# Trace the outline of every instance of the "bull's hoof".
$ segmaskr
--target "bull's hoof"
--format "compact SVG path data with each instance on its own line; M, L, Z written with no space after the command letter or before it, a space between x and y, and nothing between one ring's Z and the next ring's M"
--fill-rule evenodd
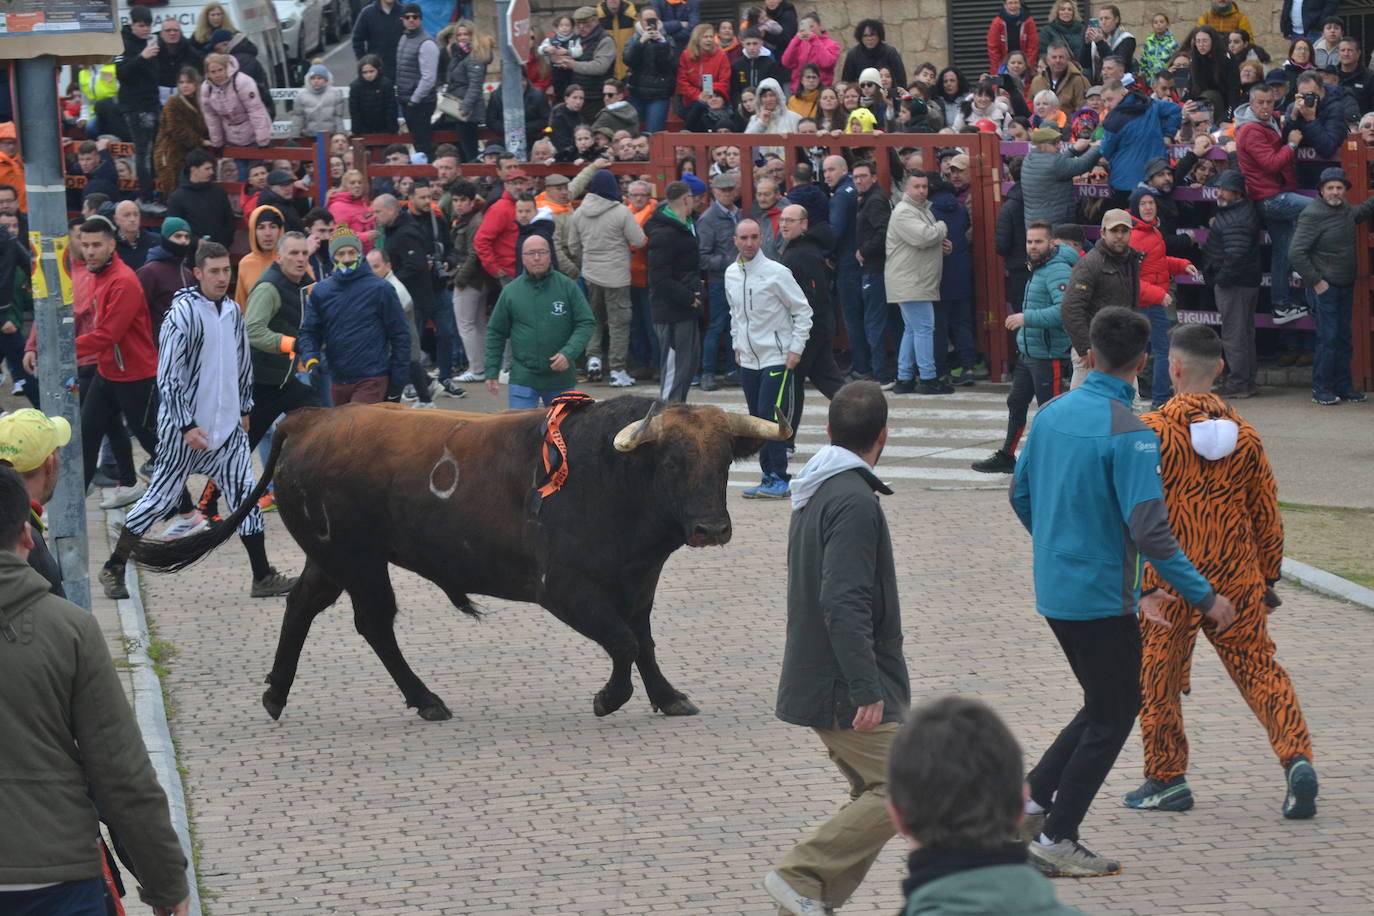
M691 716L699 714L700 710L686 695L679 694L676 698L664 704L653 703L653 707L656 712L661 712L667 716Z
M278 699L274 694L273 690L269 689L262 694L262 704L267 712L274 721L279 719L286 703L285 698Z
M629 700L633 693L633 686L631 685L624 691L623 695L609 693L605 687L595 695L593 705L595 716L604 717L618 710Z
M433 703L419 707L417 713L421 718L427 721L444 721L452 718L452 713L443 702L437 698L433 698Z

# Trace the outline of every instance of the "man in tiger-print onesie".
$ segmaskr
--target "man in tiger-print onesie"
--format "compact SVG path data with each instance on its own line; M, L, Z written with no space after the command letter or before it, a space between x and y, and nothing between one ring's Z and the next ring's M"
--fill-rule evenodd
M1257 431L1210 389L1222 366L1222 346L1216 334L1206 325L1181 325L1171 334L1170 373L1177 394L1161 408L1141 417L1160 437L1161 471L1170 523L1182 548L1201 573L1234 600L1236 615L1233 625L1220 635L1191 605L1161 590L1161 580L1152 568L1146 571L1141 602L1143 639L1141 728L1145 754L1144 785L1123 797L1126 807L1178 811L1189 810L1195 802L1186 781L1188 748L1182 720L1181 693L1200 625L1254 714L1266 728L1272 746L1286 772L1286 794L1281 813L1291 819L1313 817L1318 787L1309 733L1289 676L1274 659L1275 647L1267 632L1267 616L1280 602L1271 587L1279 576L1284 541L1275 481Z

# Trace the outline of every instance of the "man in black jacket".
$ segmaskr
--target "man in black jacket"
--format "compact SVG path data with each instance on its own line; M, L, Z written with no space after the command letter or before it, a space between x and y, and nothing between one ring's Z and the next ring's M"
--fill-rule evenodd
M360 11L352 29L352 46L355 58L359 60L368 53L379 55L383 62L382 74L387 80L394 83L396 76L396 61L398 44L404 29L401 10L397 0L375 0Z
M860 296L863 306L864 328L848 328L850 336L865 336L871 355L871 377L881 382L890 380L886 369L887 348L884 336L888 314L884 277L887 228L891 211L889 200L877 183L875 166L871 162L862 161L852 166L851 175L854 186L858 193L858 208L856 216L857 259L860 265Z
M146 206L153 201L153 181L152 156L160 115L159 68L156 59L160 53L159 41L152 33L152 14L147 6L133 6L129 12L130 21L121 31L124 47L123 53L115 59L116 74L119 82L118 105L134 140L140 205Z
M630 100L636 109L647 133L651 134L662 130L665 124L670 102L675 90L678 51L663 32L659 15L651 3L645 2L639 10L640 21L638 27L625 46L621 57L630 70L627 78Z
M1244 180L1239 170L1227 169L1212 182L1217 191L1218 212L1212 221L1205 251L1209 279L1214 285L1215 301L1222 318L1221 337L1230 377L1227 387L1222 391L1223 397L1248 398L1257 394L1254 314L1258 300L1262 270L1259 239L1259 219L1253 202L1246 196Z
M665 190L665 199L646 223L648 280L652 318L660 349L661 400L685 402L701 356L701 310L704 294L701 278L700 254L692 210L693 198L690 187L685 182L671 182Z
M385 250L395 273L412 297L414 323L418 334L431 320L435 327L436 362L440 387L452 397L464 397L466 392L451 378L456 325L452 310L440 308L435 286L435 263L432 246L414 215L403 208L394 196L384 193L373 200L373 207L378 223L385 231Z
M797 382L790 421L794 433L800 426L803 402L803 382L808 378L827 399L833 399L845 381L834 359L835 315L830 293L834 273L827 263L827 254L834 246L833 236L826 222L811 226L806 208L796 203L783 208L779 221L779 230L785 245L780 260L791 272L806 296L812 310L812 326L801 359L795 370Z
M267 185L258 195L257 206L270 206L278 210L284 220L284 231L303 232L305 227L302 218L308 207L307 199L295 197L294 175L286 169L273 169L267 176Z
M204 69L204 57L183 34L181 24L176 18L168 17L162 20L158 35L158 53L155 60L158 73L158 86L170 89L176 88L180 72L184 67L190 66L203 73Z
M830 403L827 428L830 440L790 482L793 513L789 528L786 570L788 574L786 639L775 712L782 722L812 728L849 782L851 801L795 848L764 879L765 890L788 913L820 913L844 905L896 829L886 815L886 773L888 753L910 700L894 559L888 527L876 493L892 493L873 473L887 440L887 402L878 384L858 381L842 388Z
M740 91L746 88L757 89L762 80L770 78L777 80L780 85L785 84L788 78L787 72L772 55L764 51L764 43L762 35L758 28L751 26L744 29L741 34L742 55L732 63L729 93L731 98L738 98Z
M213 158L203 150L193 150L186 157L186 178L168 202L167 217L181 217L191 228L192 238L197 240L207 237L227 248L233 241L237 222L226 192L213 182L215 166Z

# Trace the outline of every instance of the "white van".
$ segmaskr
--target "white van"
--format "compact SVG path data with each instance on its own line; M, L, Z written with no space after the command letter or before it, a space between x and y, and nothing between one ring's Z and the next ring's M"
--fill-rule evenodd
M260 61L273 88L288 85L288 57L283 43L276 10L271 0L220 0L237 29L245 34L256 45L261 56ZM188 0L169 0L164 5L147 7L152 14L154 31L158 30L164 19L176 19L181 25L186 39L190 41L205 3ZM129 23L129 0L119 0L119 28Z

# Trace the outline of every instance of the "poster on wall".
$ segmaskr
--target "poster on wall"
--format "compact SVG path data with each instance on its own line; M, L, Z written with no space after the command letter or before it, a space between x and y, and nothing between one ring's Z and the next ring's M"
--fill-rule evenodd
M115 3L111 0L0 0L0 58L30 58L46 55L66 57L95 56L117 53L122 47L118 34Z

